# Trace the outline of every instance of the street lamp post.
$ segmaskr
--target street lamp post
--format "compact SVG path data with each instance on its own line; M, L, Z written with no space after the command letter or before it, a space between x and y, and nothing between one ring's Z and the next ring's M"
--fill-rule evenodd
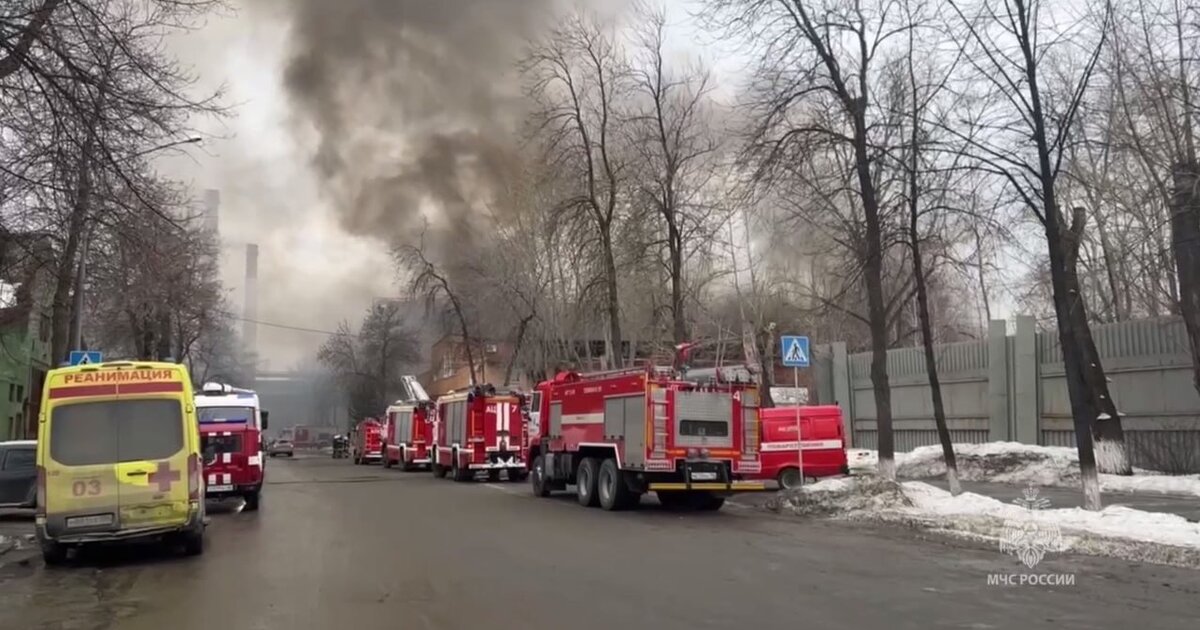
M86 263L90 247L92 229L89 225L85 216L80 252L80 256L75 280L73 304L74 314L74 319L68 342L69 350L83 350L83 340L82 336L84 305L84 289L86 274ZM200 137L192 137L184 140L177 141L150 148L128 157L125 161L132 160L159 151L183 145L198 144L204 140Z

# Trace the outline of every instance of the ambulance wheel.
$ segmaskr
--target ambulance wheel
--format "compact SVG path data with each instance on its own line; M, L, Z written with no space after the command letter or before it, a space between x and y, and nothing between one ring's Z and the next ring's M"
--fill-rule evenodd
M186 533L183 538L182 543L184 554L188 556L198 556L203 554L205 546L204 528L199 528L199 531Z
M586 507L595 507L599 504L597 488L598 463L596 458L586 457L581 461L576 477L577 499L580 505Z
M257 490L244 495L245 504L243 510L246 511L258 511L260 503L260 490Z
M531 482L531 486L534 496L539 497L548 497L551 492L550 486L546 483L545 476L545 461L543 455L539 455L534 458L532 474L530 476Z
M801 478L800 471L796 468L790 467L781 470L777 476L777 480L781 490L789 490L801 487Z
M494 483L500 481L501 471L497 469L488 471L488 481Z
M67 562L68 554L68 550L65 546L55 542L47 540L42 540L40 545L44 563L48 566L61 566Z
M617 467L616 460L612 458L606 458L600 466L597 479L597 488L600 506L607 511L615 511L628 509L634 505L637 498L629 489L625 481L622 471Z

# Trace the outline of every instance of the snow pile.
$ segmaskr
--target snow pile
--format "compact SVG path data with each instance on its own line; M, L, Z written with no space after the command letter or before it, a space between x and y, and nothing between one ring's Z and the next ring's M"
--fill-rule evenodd
M1135 561L1200 567L1200 524L1190 522L1178 515L1140 511L1120 506L1110 506L1097 513L1079 509L1042 509L1035 489L1028 490L1025 498L1015 503L1007 503L969 492L954 496L943 490L922 482L891 482L872 476L825 480L800 489L782 492L766 506L771 510L805 516L824 516L904 525L998 545L1002 551L1038 561L1044 553L1074 552L1117 557Z
M1079 485L1078 453L1074 448L1041 446L1012 442L991 442L979 444L954 444L960 480L1026 485L1075 487ZM1100 474L1101 490L1111 492L1169 494L1200 496L1200 475L1172 476L1136 468L1132 476ZM946 471L940 444L917 448L909 453L896 453L897 475L902 478L923 479L942 477ZM849 449L847 453L852 471L861 473L875 470L878 458L877 451Z
M778 493L767 505L768 509L778 512L788 512L799 515L846 515L862 512L870 512L908 507L913 504L902 490L901 484L873 476L852 478L832 478L799 488Z
M1039 446L1012 442L992 442L980 444L954 444L960 479L970 481L985 481L1025 485L1077 485L1079 477L1077 452L1072 448ZM897 475L903 478L920 479L943 476L946 470L940 444L918 448L897 457Z
M1024 505L1007 503L972 493L963 493L956 497L944 490L919 482L904 482L901 487L913 506L877 515L885 520L900 519L929 528L1012 545L1015 538L1028 539L1027 532L1038 533L1045 552L1074 551L1099 555L1110 555L1132 560L1195 566L1200 563L1200 524L1190 522L1178 515L1136 510L1121 506L1110 506L1096 513L1079 508L1057 509L1031 509L1029 503L1036 502L1036 491L1030 491Z

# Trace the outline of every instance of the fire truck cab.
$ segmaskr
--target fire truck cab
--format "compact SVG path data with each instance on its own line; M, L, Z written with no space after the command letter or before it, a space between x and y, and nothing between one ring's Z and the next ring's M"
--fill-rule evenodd
M409 393L405 400L395 402L387 409L383 433L383 466L388 469L395 464L405 471L410 471L430 464L432 460L430 453L433 445L434 410L435 405L413 376L406 376L401 379Z
M436 477L445 477L448 473L456 482L472 481L477 472L486 470L490 481L499 481L501 471L507 471L508 481L522 481L526 476L526 465L524 461L526 434L522 411L524 396L514 393L497 393L493 385L472 386L465 391L444 395L437 400L432 471Z
M206 497L219 499L241 496L245 502L245 510L257 510L265 474L263 455L263 431L268 427L268 412L260 408L259 399L255 391L233 387L227 384L209 382L194 396L199 423Z
M655 492L663 506L717 511L731 492L765 490L764 483L745 479L761 472L758 389L754 382L728 382L719 376L702 380L684 380L669 369L648 366L588 374L563 372L537 386L537 410L531 410L531 444L529 456L532 490L540 498L574 483L579 504L613 511L637 506L643 493Z

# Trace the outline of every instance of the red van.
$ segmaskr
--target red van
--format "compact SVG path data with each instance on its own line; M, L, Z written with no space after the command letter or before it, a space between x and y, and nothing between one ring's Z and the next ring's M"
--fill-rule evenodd
M815 405L798 407L803 439L803 463L805 478L816 478L848 474L842 413L838 405ZM796 438L797 406L764 408L760 412L762 431L761 443L762 469L759 479L773 479L779 482L781 488L792 488L800 485L798 444Z

